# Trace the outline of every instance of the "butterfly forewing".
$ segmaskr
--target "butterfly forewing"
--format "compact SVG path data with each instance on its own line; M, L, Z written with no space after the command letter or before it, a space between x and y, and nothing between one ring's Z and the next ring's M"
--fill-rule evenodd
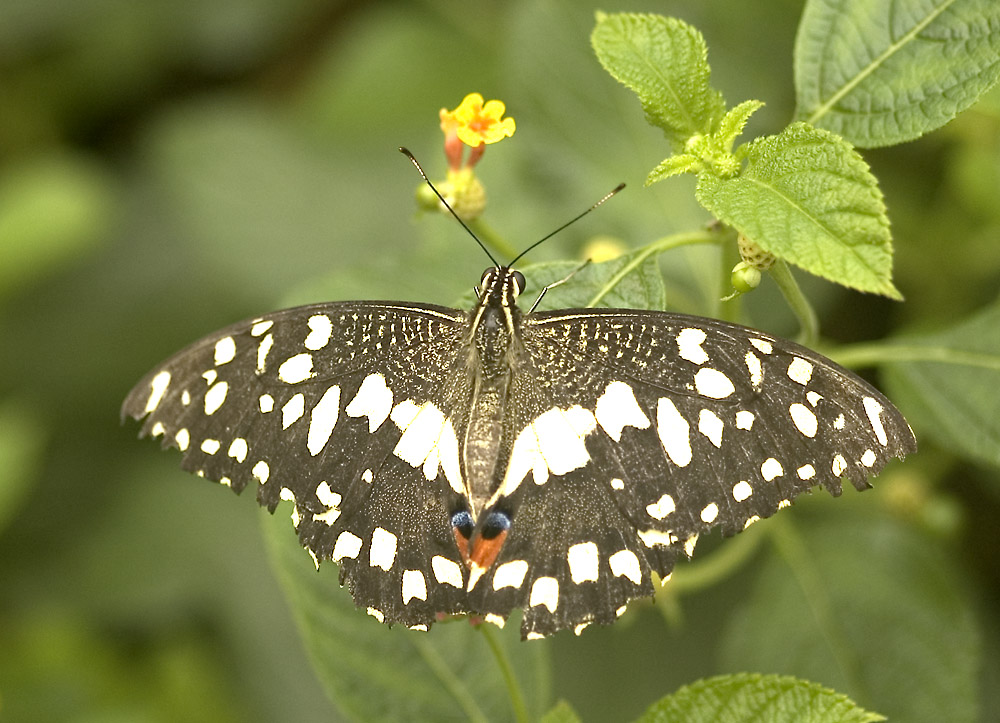
M467 313L441 307L373 302L330 303L287 310L226 328L181 352L147 375L128 396L122 414L146 419L142 431L184 451L184 468L239 490L256 484L258 500L273 511L280 499L294 502L292 517L301 542L317 561L334 559L357 604L381 621L426 628L442 613L472 612L501 625L514 610L523 609L522 636L533 637L615 620L631 599L652 594L651 571L668 577L678 556L690 556L699 535L714 527L733 535L817 485L838 496L845 478L859 489L891 459L916 450L912 432L894 405L864 381L806 348L742 326L685 315L632 310L566 310L523 315L513 302L524 282L508 269L487 270L477 306Z

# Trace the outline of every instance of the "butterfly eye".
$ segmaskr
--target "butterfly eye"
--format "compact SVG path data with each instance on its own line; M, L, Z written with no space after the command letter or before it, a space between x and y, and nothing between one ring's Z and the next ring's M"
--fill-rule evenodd
M515 297L524 291L526 284L525 276L519 271L514 271L510 272L515 284Z
M485 270L482 275L480 281L480 287L486 287L489 281L493 275L496 270L492 267Z

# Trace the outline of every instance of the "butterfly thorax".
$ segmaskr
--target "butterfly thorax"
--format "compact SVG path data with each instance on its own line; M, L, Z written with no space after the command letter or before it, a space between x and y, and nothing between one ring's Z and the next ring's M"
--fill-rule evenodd
M506 410L512 372L518 363L521 347L518 330L521 313L516 304L516 299L523 287L523 276L505 268L490 268L483 274L478 304L472 312L468 362L472 380L468 409L468 422L462 445L462 460L472 517L476 519L495 490L496 468L500 456L504 414Z

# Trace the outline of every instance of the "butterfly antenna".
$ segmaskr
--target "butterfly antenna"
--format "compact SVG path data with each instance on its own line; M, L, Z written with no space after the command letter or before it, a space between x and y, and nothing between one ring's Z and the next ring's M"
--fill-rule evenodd
M413 154L406 147L400 147L399 151L409 158L409 159L418 171L425 182L439 199L448 211L460 224L482 249L496 268L500 268L500 264L495 259L484 244L472 230L453 209L427 176L419 163Z
M612 197L625 188L626 183L621 183L587 209L572 219L532 244L515 257L508 265L513 266L517 261L543 242L554 236L586 215L607 201Z

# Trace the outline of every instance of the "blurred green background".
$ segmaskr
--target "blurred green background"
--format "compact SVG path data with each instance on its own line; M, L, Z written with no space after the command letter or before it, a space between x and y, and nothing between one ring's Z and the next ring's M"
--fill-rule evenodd
M352 298L394 298L451 304L477 280L486 260L452 220L416 216L413 195L419 179L396 147L409 146L434 178L444 176L438 109L455 106L471 90L505 101L519 128L514 138L488 150L478 170L489 194L488 221L517 247L526 246L625 180L628 191L535 253L534 261L576 255L590 236L608 233L632 249L669 233L697 228L710 219L693 201L693 179L679 178L644 190L644 175L670 151L658 131L645 125L638 103L601 70L588 44L595 9L652 11L679 16L705 33L715 82L731 105L751 96L767 101L746 136L779 131L793 116L792 51L801 1L763 3L514 1L320 2L316 0L143 0L4 0L0 5L0 721L327 721L339 719L314 677L265 554L255 503L179 471L179 456L136 441L136 425L119 426L118 406L131 385L155 363L202 335L231 322L293 303ZM823 318L823 333L839 342L873 339L897 329L935 330L996 299L1000 274L1000 103L996 92L952 124L916 143L864 153L883 185L896 238L896 284L908 300L899 305L801 279ZM665 629L652 607L611 630L554 641L556 691L596 721L618 717L600 706L609 669L635 700L622 719L684 682L716 672L711 637L740 587L697 597L664 652L644 631ZM997 472L939 454L921 438L928 471L909 474L937 481L973 604L985 611L997 610ZM722 266L717 249L696 249L664 258L670 306L683 312L717 313ZM751 321L779 334L795 334L795 326L774 289L766 283L745 305Z

